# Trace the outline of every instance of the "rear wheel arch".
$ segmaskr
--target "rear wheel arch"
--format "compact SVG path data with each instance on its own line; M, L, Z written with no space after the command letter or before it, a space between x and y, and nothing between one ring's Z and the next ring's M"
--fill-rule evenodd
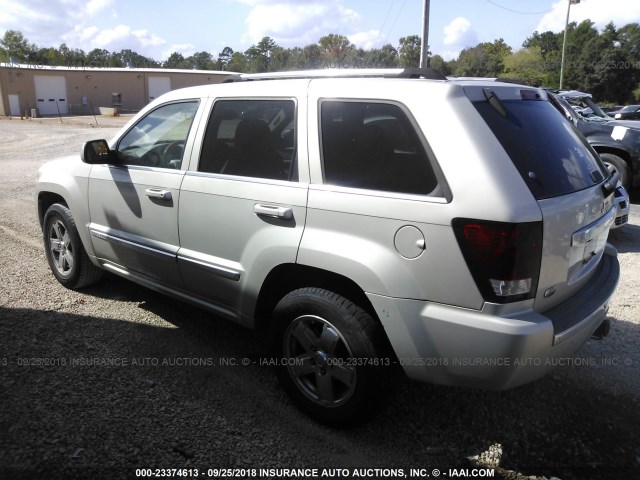
M339 294L357 305L378 320L376 312L363 290L357 283L345 276L321 269L298 264L283 264L274 268L265 279L259 293L254 316L260 326L268 326L271 315L278 302L287 294L297 289L308 287L318 287Z

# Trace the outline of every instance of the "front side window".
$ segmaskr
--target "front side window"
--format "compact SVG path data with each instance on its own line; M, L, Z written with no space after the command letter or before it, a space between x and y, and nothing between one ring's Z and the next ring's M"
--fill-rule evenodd
M132 127L121 139L117 148L117 154L119 159L123 164L176 169L180 169L182 165L185 144L198 106L198 101L190 101L164 105L152 111Z
M291 100L220 100L216 102L208 124L202 148L198 170L202 172L293 181L297 180L297 171L295 163L296 142L295 129L295 103Z
M436 189L438 182L418 133L406 113L396 104L326 100L321 103L321 136L324 182L328 184L390 192L423 195L428 195Z

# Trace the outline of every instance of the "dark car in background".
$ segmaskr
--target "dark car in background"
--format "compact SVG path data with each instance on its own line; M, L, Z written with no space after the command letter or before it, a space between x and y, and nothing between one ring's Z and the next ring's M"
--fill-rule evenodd
M614 113L614 119L627 120L640 120L640 105L629 105Z
M584 136L605 163L619 172L622 185L628 189L640 186L640 122L617 120L606 114L593 100L590 94L576 91L565 92L549 91L549 98L553 105L570 120ZM581 109L583 113L578 114L574 108Z
M613 116L618 112L625 107L622 105L612 105L614 106L602 107L601 106L602 111L608 114L608 115Z

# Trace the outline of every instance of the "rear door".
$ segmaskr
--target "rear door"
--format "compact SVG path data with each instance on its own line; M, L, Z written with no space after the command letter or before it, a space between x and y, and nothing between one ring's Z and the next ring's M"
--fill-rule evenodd
M507 152L537 201L543 216L543 252L535 308L539 311L545 311L559 304L580 290L596 270L603 256L609 229L614 219L613 193L606 194L602 186L609 173L582 135L546 100L543 93L532 89L513 87L497 87L493 89L465 87L476 108ZM488 100L494 94L498 99Z
M178 256L179 267L187 290L221 307L221 313L239 319L238 312L253 313L252 308L265 278L272 269L281 264L294 263L305 223L308 181L306 162L306 98L291 96L296 90L293 81L286 90L287 95L267 97L242 96L215 100L210 117L199 134L199 160L186 174L181 191L179 222L181 246Z

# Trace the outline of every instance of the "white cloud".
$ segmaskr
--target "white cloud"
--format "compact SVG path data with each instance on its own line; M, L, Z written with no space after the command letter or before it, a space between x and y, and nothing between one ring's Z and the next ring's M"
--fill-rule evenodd
M162 52L162 60L166 60L172 53L176 52L181 54L186 57L193 55L196 51L196 46L192 44L186 43L181 44L173 44L166 49L166 50Z
M27 39L38 44L51 45L51 39L58 39L68 32L73 30L77 27L85 27L85 20L97 14L112 4L114 0L0 0L0 29L12 29L21 31Z
M479 43L478 34L472 27L471 21L464 17L457 17L448 24L443 29L444 36L443 43L448 48L438 53L447 61L457 58L463 49L469 47L473 47Z
M89 40L93 37L94 37L98 34L99 30L98 28L94 26L89 26L91 27L82 28L78 29L76 33L78 39L83 43Z
M458 58L461 52L461 50L446 50L438 53L443 57L444 60L448 61L453 60Z
M331 33L346 34L357 33L357 27L361 20L360 15L353 10L345 7L337 0L308 0L296 2L277 0L238 0L252 6L251 10L245 21L248 27L245 37L248 42L255 43L265 36L269 36L282 46L289 46L314 43L322 36Z
M88 15L93 16L112 4L114 0L90 0L87 4L85 10Z
M444 27L444 39L443 41L444 45L451 47L466 47L475 46L478 42L478 35L471 27L471 22L464 17L457 17Z
M630 23L640 22L640 2L628 0L584 0L577 4L571 6L569 21L579 23L588 19L595 23L595 26L600 29L610 22L613 22L618 28ZM539 32L549 31L558 32L564 30L568 4L566 0L561 0L553 4L552 10L543 17L536 29Z
M380 47L386 43L386 39L379 30L370 30L368 31L355 33L347 36L350 42L360 48L367 50Z
M71 48L81 48L88 52L94 48L102 48L112 51L130 49L143 55L152 56L158 53L156 48L167 43L162 38L146 29L134 29L122 23L111 28L100 29L92 23L108 9L115 6L115 0L0 0L0 31L11 29L21 31L29 41L41 46L56 46L64 42ZM108 13L110 19L115 15Z
M73 40L82 39L82 43L91 47L90 49L97 48L106 49L112 51L119 51L123 49L129 49L139 53L144 51L149 47L157 47L166 43L163 39L145 29L141 30L133 30L127 25L120 24L113 28L100 30L95 27L88 27L79 32L74 30L73 34L68 35L64 37L72 43Z
M28 30L31 25L42 25L55 20L55 17L49 14L44 1L35 1L31 4L14 0L0 0L0 22L1 20L0 28L11 29L22 31ZM20 22L24 23L24 28L17 28ZM16 25L5 27L5 21L7 25L14 24Z

